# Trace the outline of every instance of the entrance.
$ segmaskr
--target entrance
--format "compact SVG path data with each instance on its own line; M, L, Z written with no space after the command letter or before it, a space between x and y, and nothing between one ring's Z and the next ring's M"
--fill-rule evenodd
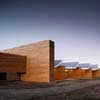
M7 80L7 73L0 73L0 80Z

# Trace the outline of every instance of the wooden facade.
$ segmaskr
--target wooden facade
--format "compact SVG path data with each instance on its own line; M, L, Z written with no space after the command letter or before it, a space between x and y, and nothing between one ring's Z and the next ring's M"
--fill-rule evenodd
M100 79L100 69L96 69L98 70L92 70L92 74L94 79Z
M0 53L0 80L19 80L18 73L25 73L26 71L26 58L27 57L18 55L6 53Z
M92 72L91 68L87 69L82 69L82 78L80 79L92 79L93 77L92 76Z
M54 79L57 80L62 80L66 79L66 75L64 66L59 66L55 68L54 71Z
M26 68L26 72L20 75L21 80L23 81L27 81L42 82L49 82L54 81L54 42L50 40L46 40L42 41L26 45L25 45L18 47L10 49L5 50L2 52L6 53L18 55L22 56L26 56L27 58ZM11 66L8 66L8 68L5 68L10 71L9 67ZM14 63L13 65L15 65Z
M66 69L65 71L67 76L65 77L68 79L81 79L82 75L82 70L79 68L75 68L77 69Z
M59 66L55 68L54 71L54 76L55 80L59 80L70 79L92 79L93 77L92 70L90 69L80 69L82 68L68 69L66 67L66 70L64 66ZM96 73L95 75L97 75Z

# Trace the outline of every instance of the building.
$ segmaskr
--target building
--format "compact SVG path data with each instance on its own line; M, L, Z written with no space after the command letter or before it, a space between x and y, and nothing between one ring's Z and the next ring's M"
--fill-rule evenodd
M0 71L6 73L10 72L19 73L20 71L20 80L26 81L43 82L50 82L54 80L54 42L50 40L44 40L46 41L41 41L39 42L26 45L25 45L18 47L10 49L9 49L2 51L2 54L6 55L4 56L5 58L0 57ZM23 57L27 58L26 59L26 60L25 64L24 61L18 59L24 59ZM11 76L13 77L13 73ZM9 55L9 56L7 55L8 53ZM17 55L19 56L14 56ZM22 61L22 66L21 64ZM2 60L3 58L3 62ZM16 68L16 72L15 70Z
M81 69L77 67L76 69L67 69L66 73L67 71L67 79L81 79L82 77L82 70Z
M58 66L54 68L54 79L57 80L62 80L66 79L65 67L63 66Z
M54 79L57 80L64 80L66 78L65 67L66 66L61 66L62 60L55 60L54 65Z
M80 79L82 75L80 67L79 69L78 66L79 62L63 62L59 64L61 65L59 66L63 66L65 70L64 74L65 73L67 73L63 75L67 75L64 77L67 79Z
M5 53L0 53L0 80L20 80L20 74L22 74L26 72L26 56L22 56L13 54Z
M87 63L82 63L84 64L79 64L79 67L82 71L82 78L80 79L92 79L92 73L91 64Z
M67 79L80 79L82 75L82 73L80 72L82 72L80 68L78 66L79 62L66 62L61 64L65 66L66 78Z
M94 79L100 79L100 69L98 65L92 65L92 74Z

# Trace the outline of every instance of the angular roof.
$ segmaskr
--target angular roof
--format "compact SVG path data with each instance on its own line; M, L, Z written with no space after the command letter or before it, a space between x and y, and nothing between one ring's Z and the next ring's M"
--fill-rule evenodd
M66 69L76 69L78 66L79 62L64 62L60 65L65 66Z
M91 68L91 64L89 63L83 63L79 64L79 67L82 69L87 69Z
M64 62L61 64L67 67L75 67L80 63L76 62Z
M55 67L59 66L62 62L62 60L55 60L54 63L54 67Z
M92 64L92 70L98 70L99 68L97 64Z

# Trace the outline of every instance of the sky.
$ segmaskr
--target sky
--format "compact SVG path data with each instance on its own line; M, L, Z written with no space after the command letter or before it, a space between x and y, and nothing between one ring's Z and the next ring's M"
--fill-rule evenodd
M55 41L55 59L61 59L64 61L78 61L82 63L91 63L96 64L96 63L100 65L100 44L99 46L100 40L100 0L0 0L0 50L6 49L22 45L44 40L51 40Z

